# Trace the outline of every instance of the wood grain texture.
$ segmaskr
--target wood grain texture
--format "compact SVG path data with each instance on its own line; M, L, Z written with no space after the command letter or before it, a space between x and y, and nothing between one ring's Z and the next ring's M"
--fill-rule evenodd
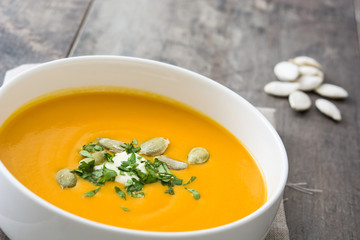
M307 182L310 187L322 189L324 193L312 195L304 194L287 188L285 192L285 206L291 239L360 239L360 179L359 98L357 94L360 88L358 77L360 73L360 60L354 8L352 0L298 1L272 0L239 1L233 0L209 0L187 1L144 0L124 1L109 0L95 2L87 24L73 55L104 54L123 55L148 58L166 62L189 69L209 77L235 91L257 106L275 107L278 111L277 119L279 132L288 151L290 165L289 182ZM344 101L334 101L342 111L343 119L342 123L336 123L320 114L314 107L305 113L296 113L291 110L286 99L270 97L264 94L263 87L266 83L275 79L272 70L275 63L299 55L308 55L318 60L324 67L327 82L341 85L349 91L351 97ZM319 96L311 94L313 102Z
M0 86L6 70L13 68L21 64L43 62L65 57L73 40L82 18L90 0L57 1L55 0L1 0L0 6Z

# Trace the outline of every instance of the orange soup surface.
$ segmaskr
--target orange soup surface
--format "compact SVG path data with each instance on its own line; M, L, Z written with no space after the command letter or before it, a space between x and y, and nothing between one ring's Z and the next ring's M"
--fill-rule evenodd
M252 156L238 139L216 122L189 107L157 95L133 90L103 87L94 89L74 89L45 96L25 105L15 112L0 128L0 159L14 176L31 191L50 203L64 210L84 218L101 223L130 229L169 232L176 232L198 230L216 227L236 221L252 213L265 203L267 196L266 187L262 173ZM126 196L126 200L116 194L114 187L117 186L124 191L125 186L117 182L108 181L94 197L84 197L84 193L98 188L91 183L79 177L75 187L62 189L56 180L56 173L62 168L77 169L82 158L79 152L83 145L95 141L98 137L102 137L119 140L128 143L136 139L139 145L150 138L159 137L169 139L170 143L164 154L174 159L186 162L189 151L195 147L204 147L210 154L210 158L205 164L189 164L185 170L170 170L173 174L187 182L192 176L196 176L195 180L187 186L174 186L175 195L165 194L167 188L158 182L145 185L143 192L147 195L137 198ZM196 200L184 187L197 190L200 194L200 199Z

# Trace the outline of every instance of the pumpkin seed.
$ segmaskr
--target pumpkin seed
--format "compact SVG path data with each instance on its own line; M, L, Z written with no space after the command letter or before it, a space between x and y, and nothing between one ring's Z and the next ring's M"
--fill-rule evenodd
M342 119L341 116L340 110L336 107L336 105L329 101L325 99L318 99L315 101L315 105L319 111L333 119L337 121L339 121Z
M188 157L188 162L191 164L200 164L204 163L209 160L210 155L209 154L207 150L201 147L195 147L189 152Z
M141 144L140 147L141 149L140 154L143 154L148 156L152 156L159 155L163 154L167 148L169 143L170 143L169 140L165 139L161 137L157 137L149 140Z
M70 188L74 187L77 183L77 179L75 174L70 171L70 170L65 168L58 171L56 177L58 184L61 185L62 188Z
M304 75L300 77L298 83L299 81L299 89L305 91L309 91L313 90L317 87L323 82L323 78L322 78L319 76L314 76Z
M348 97L348 92L344 89L341 87L331 84L321 84L317 89L316 87L315 92L322 96L331 98L336 99L344 99Z
M85 158L80 161L80 163L84 161L84 162L88 163L94 160L95 161L95 165L99 165L105 162L105 155L106 151L98 151L100 152L96 152L92 154L92 158L88 157L89 158Z
M308 110L311 106L311 100L309 96L305 93L301 91L295 91L289 95L289 101L291 108L292 108L297 111L303 111Z
M299 75L299 70L298 66L292 63L284 61L281 62L275 65L274 70L274 72L277 78L281 81L295 81Z
M105 153L107 152L103 151L98 151L100 152L96 152L92 154L93 158L95 161L95 165L99 165L105 162Z
M315 67L319 69L321 69L321 66L319 62L312 58L307 56L299 56L289 60L291 62L299 66L311 66Z
M89 157L87 158L82 159L79 163L83 162L90 163L88 162L94 161L94 159Z
M167 167L170 169L177 170L181 170L187 168L188 164L187 163L172 159L164 155L160 155L162 156L155 156L154 159L156 158L160 161L166 163Z
M323 72L317 68L316 67L308 66L300 66L299 69L300 74L303 75L314 75L318 76L323 75Z
M281 97L285 97L289 96L292 92L296 91L299 87L299 83L295 82L282 82L274 81L265 85L264 90L266 93L272 95Z
M124 151L125 149L122 147L120 146L124 143L123 142L115 140L114 140L107 138L98 138L99 145L108 150L114 152L119 153Z

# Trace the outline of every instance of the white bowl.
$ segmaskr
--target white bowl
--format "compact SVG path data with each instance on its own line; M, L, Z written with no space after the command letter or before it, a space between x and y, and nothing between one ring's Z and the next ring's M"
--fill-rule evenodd
M167 96L189 105L209 116L221 124L242 141L258 162L264 174L268 192L268 200L263 206L250 215L235 222L219 227L204 230L185 232L155 232L132 230L100 224L74 215L54 206L37 196L22 185L6 168L0 161L0 225L3 230L12 240L31 239L41 240L72 239L82 240L97 239L107 240L116 239L138 240L179 239L205 240L232 239L263 239L266 235L277 212L287 179L288 167L286 152L281 140L271 124L249 103L237 94L225 87L203 76L181 68L158 62L136 58L109 56L85 56L58 60L44 64L22 73L0 88L0 125L4 122L8 116L24 103L40 95L64 88L100 85L121 86L142 89Z

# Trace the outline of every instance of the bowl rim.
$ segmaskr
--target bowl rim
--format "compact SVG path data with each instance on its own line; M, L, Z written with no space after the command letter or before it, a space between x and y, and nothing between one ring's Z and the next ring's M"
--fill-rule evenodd
M141 64L150 65L157 67L166 68L172 71L177 71L192 76L198 80L213 85L220 90L232 95L239 99L243 103L263 122L270 132L280 150L282 157L281 161L283 166L283 170L279 183L271 197L258 209L247 216L227 224L207 229L179 232L164 232L137 230L108 225L87 219L66 211L52 204L41 198L27 188L13 176L0 159L0 172L23 193L29 198L33 200L38 204L52 212L76 222L105 230L120 233L124 233L130 235L164 238L169 237L185 237L206 235L218 232L227 231L252 221L260 215L267 211L281 197L287 181L288 173L288 160L286 151L283 143L279 135L271 124L255 107L242 97L230 89L211 79L202 75L178 66L173 65L166 63L148 59L124 56L104 55L90 55L88 56L79 56L59 59L39 64L16 75L9 81L3 84L0 88L0 93L7 90L11 85L16 85L18 81L30 74L55 66L61 66L73 63L87 61L124 61Z

